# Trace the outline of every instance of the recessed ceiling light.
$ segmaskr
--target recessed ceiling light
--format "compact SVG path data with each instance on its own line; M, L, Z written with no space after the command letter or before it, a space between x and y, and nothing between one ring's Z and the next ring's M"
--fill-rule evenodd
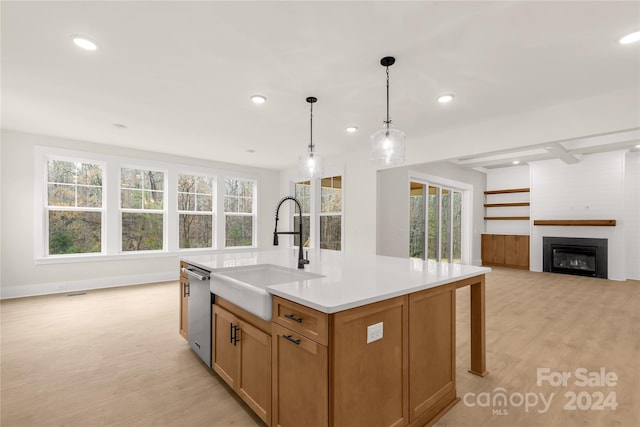
M437 99L438 102L443 103L447 103L452 101L454 97L454 95L452 94L444 94L446 95L439 96Z
M640 144L638 144L634 147L639 148L640 148Z
M94 42L89 38L85 36L75 34L71 36L71 37L74 43L79 47L83 49L91 51L95 51L97 48L97 44Z
M354 126L350 126L345 129L347 133L353 133L357 131L358 129L358 128Z
M518 160L514 160L512 163L512 164L517 165L521 162Z
M640 31L638 31L627 35L623 37L619 40L620 44L628 44L640 41Z
M252 95L250 98L252 102L253 102L256 104L262 104L266 102L266 97L261 95Z

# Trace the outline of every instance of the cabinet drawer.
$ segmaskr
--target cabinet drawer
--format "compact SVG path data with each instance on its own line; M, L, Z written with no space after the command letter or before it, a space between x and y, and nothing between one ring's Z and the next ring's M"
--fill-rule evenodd
M277 297L273 297L273 321L325 346L328 345L328 315L288 300Z

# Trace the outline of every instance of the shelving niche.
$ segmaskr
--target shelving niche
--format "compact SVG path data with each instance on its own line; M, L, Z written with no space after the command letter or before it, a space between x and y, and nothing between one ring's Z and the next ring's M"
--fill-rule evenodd
M518 202L484 203L484 208L502 208L530 206L530 202L516 201ZM492 190L484 191L485 197L485 201L488 202L487 196L501 194L524 193L529 193L531 188L517 188L515 189ZM485 211L486 215L484 216L484 220L529 220L530 216L489 216Z

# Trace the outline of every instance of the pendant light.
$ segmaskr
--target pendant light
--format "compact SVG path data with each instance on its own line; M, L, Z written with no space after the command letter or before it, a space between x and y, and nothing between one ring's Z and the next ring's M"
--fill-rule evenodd
M395 57L385 57L380 60L381 65L386 67L386 97L387 115L384 128L373 134L370 139L371 156L371 160L380 166L403 164L405 160L405 135L402 131L391 128L391 120L389 117L389 67L395 63Z
M299 172L302 178L312 178L321 177L323 173L323 158L315 151L315 147L313 143L313 105L318 99L314 97L307 97L306 100L310 105L310 143L307 152L299 157Z

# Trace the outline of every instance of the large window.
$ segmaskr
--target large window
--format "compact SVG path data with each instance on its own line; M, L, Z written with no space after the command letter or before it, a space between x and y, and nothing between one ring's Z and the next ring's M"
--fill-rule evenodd
M164 196L165 176L164 172L153 170L122 168L120 184L121 208L121 248L122 252L133 251L141 251L162 250L164 246Z
M438 261L460 263L462 258L462 205L463 201L462 192L451 188L447 188L435 185L429 185L418 182L410 182L410 241L409 256Z
M246 180L231 178L224 178L224 185L225 189L224 200L225 222L225 247L233 247L250 246L254 245L254 234L255 212L254 201L255 187L256 183L252 180Z
M101 164L48 159L47 164L47 202L45 207L47 222L47 255L98 253L102 252L103 210L103 168Z
M213 235L215 219L215 195L214 178L209 176L189 175L179 174L178 179L179 249L194 248L212 248L214 243Z
M305 247L320 247L321 249L342 250L343 202L343 179L340 174L315 180L294 182L294 195L301 202L303 215L303 243ZM296 209L292 209L294 230L298 230L299 224L299 216ZM294 236L294 244L299 245L298 237Z
M101 153L90 153L40 145L34 149L34 257L37 263L48 264L75 262L100 259L152 257L185 251L192 253L216 249L256 247L258 238L257 205L258 179L243 172L223 171L195 165L180 164L146 159L133 159Z

